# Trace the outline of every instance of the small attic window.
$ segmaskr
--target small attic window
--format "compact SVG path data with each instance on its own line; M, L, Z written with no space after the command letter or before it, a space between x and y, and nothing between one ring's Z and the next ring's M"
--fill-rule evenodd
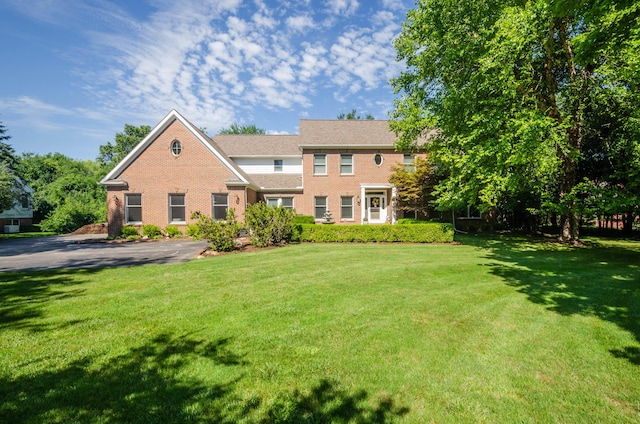
M378 153L376 153L374 157L374 163L378 166L380 166L381 165L383 161L383 157L382 154Z
M180 141L178 140L174 140L171 144L171 151L174 156L178 156L181 154L182 150L182 146Z

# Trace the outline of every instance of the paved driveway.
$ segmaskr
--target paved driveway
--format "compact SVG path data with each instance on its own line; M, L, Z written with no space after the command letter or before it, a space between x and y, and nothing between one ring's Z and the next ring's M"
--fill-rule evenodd
M73 268L100 268L149 264L165 264L185 262L195 258L201 250L205 248L208 243L202 241L196 242L188 240L174 239L167 241L158 241L115 243L98 242L106 235L67 235L19 239L0 240L0 271L16 271Z

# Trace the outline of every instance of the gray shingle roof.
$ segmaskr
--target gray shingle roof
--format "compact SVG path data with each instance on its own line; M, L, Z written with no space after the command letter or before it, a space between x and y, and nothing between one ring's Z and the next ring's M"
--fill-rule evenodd
M237 134L239 135L218 134L213 137L216 144L230 157L265 156L301 156L301 152L299 149L300 139L298 135L257 135Z
M302 174L251 174L250 177L252 182L262 190L273 190L284 189L289 190L302 188Z

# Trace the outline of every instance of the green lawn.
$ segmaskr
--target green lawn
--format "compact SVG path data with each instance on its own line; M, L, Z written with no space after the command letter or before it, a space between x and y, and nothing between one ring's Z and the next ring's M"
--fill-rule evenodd
M517 423L640 423L640 242L599 240L591 247L571 248L536 240L511 237L487 238L466 236L462 245L376 244L307 244L196 260L186 264L102 270L0 274L0 422L204 422L293 423L304 422Z

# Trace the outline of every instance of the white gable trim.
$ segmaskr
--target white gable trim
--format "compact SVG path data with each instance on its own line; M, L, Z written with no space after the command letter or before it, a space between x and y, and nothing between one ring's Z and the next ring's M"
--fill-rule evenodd
M133 163L142 152L170 125L177 120L195 136L203 145L208 150L222 163L232 172L234 176L244 184L249 184L249 181L240 173L235 168L225 157L208 142L206 141L201 132L174 109L170 111L132 151L105 176L99 183L105 185L113 185L109 182L118 177L127 167Z

